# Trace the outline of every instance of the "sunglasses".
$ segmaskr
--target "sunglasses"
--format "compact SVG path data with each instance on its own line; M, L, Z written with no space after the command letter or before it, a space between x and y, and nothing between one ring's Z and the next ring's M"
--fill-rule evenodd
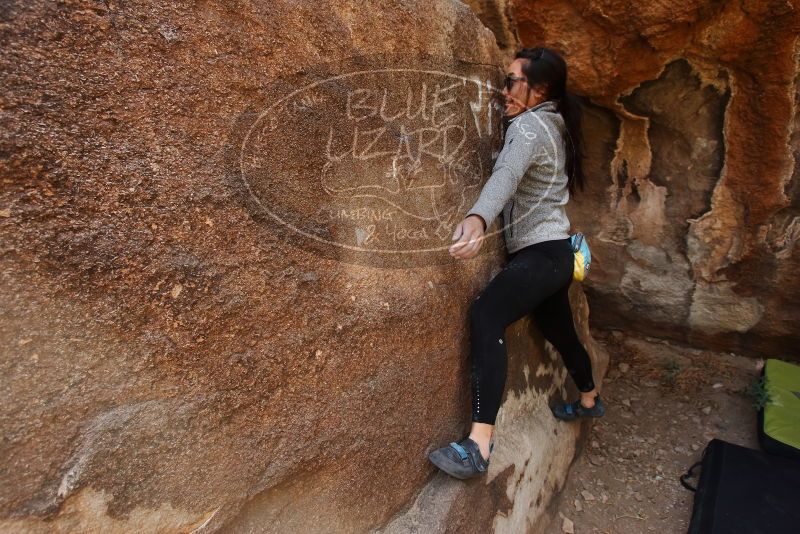
M514 84L518 81L528 80L523 76L518 76L506 75L504 82L504 86L506 90L510 91Z

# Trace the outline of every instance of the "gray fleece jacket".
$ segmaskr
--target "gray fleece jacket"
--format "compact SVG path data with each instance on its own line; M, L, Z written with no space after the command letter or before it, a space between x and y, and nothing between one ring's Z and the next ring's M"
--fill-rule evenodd
M546 101L516 116L511 120L505 135L504 145L496 161L491 175L483 187L480 196L467 215L476 214L483 218L488 228L502 210L504 222L503 229L507 250L511 253L531 244L549 240L569 238L570 225L565 209L569 196L565 169L566 131L564 122L553 101Z

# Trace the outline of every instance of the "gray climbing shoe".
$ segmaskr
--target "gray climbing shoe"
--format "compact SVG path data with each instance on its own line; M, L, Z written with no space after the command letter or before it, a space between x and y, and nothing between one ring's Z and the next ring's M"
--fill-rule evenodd
M605 413L605 407L601 399L599 393L595 398L595 405L591 408L587 408L581 405L580 400L570 403L562 403L551 407L552 414L558 419L566 421L570 421L584 417L590 417L597 418L602 417Z
M475 441L468 437L459 442L452 442L447 446L437 449L429 454L429 460L441 470L454 477L461 479L466 479L483 474L488 470L489 460L485 460L480 452L479 446ZM490 446L490 455L493 448L493 442Z

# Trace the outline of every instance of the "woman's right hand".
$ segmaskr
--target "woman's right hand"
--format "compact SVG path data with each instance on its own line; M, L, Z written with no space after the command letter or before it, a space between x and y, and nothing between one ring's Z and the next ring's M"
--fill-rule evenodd
M449 248L450 255L455 258L465 260L476 256L483 243L485 230L485 224L482 218L477 215L469 215L457 225L452 239L458 241Z

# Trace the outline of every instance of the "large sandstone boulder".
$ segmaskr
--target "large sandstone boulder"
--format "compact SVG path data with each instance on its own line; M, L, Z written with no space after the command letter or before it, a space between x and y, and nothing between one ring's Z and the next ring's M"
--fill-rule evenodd
M797 320L800 315L800 278L795 275L800 201L798 182L798 35L800 31L800 5L796 1L692 2L632 2L628 0L517 0L505 11L525 46L545 43L563 52L570 66L572 90L591 99L587 130L590 187L583 200L570 204L570 217L577 226L589 235L596 261L586 289L596 325L641 331L710 347L758 355L799 358Z
M455 263L445 251L454 222L475 199L500 142L496 89L502 57L492 35L463 3L444 1L385 2L366 7L294 2L7 2L0 10L2 81L0 228L1 235L0 320L0 532L448 532L535 532L574 455L581 425L555 424L546 403L571 387L559 359L528 320L509 330L509 385L498 423L497 445L487 479L460 482L439 474L427 460L428 451L464 434L469 424L467 308L504 259L497 231L480 259ZM572 290L577 322L601 378L607 360L589 337L586 301L577 283Z

